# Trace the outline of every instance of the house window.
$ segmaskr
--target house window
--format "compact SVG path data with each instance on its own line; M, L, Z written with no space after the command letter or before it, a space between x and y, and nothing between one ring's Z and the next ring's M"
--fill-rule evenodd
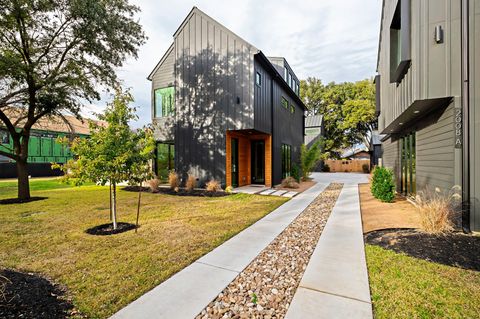
M291 73L288 73L288 84L291 88L292 82L292 77Z
M299 85L297 81L295 88L295 92L298 96L299 94Z
M169 172L175 168L174 163L174 155L175 151L174 144L166 143L157 143L156 148L156 174L159 180L165 183L168 179Z
M287 144L282 144L282 178L285 178L291 176L291 146Z
M319 128L306 128L305 131L305 135L308 136L315 136L320 135L321 131L321 129Z
M290 111L293 115L295 112L295 107L293 103L291 103L290 106Z
M166 88L162 88L154 90L154 117L158 118L161 117L166 117L174 115L175 108L174 103L174 93L175 95L174 87L168 87Z
M409 196L415 196L416 192L416 136L415 131L401 138L401 144L400 142L401 150L401 190L404 195Z
M8 132L6 131L0 130L0 144L9 144L10 142L10 137Z
M390 83L400 83L409 68L411 59L410 54L410 0L398 0L397 6L390 26Z
M289 106L289 104L286 98L284 97L281 98L281 103L284 108L288 110Z
M284 78L287 83L288 83L288 70L285 66L284 71Z
M256 84L259 86L261 86L261 74L258 72L256 72Z

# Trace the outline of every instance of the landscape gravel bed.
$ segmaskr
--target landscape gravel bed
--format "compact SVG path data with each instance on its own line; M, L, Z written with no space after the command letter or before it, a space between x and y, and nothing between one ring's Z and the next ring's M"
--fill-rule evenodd
M342 184L332 183L277 237L216 297L195 319L218 318L283 318L286 313L308 263L342 188Z

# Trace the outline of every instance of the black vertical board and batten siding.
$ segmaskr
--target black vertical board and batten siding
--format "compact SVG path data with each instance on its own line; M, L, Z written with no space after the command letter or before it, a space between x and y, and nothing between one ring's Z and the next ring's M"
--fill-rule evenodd
M176 131L176 164L184 175L190 169L204 182L210 178L216 178L225 182L225 131L230 130L248 129L254 127L253 110L253 47L207 16L198 12L194 12L177 32L175 37L177 94L176 113L177 124Z

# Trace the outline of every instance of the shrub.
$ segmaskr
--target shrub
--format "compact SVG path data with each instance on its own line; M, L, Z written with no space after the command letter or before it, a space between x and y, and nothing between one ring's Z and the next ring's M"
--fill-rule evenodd
M297 164L293 164L292 167L291 174L294 179L298 182L300 181L301 176L299 166Z
M174 189L179 187L180 185L180 179L177 173L174 172L176 171L171 171L168 176L168 182L171 189L174 190Z
M227 186L225 190L225 192L229 194L233 193L233 187L231 186Z
M389 169L383 167L379 167L374 170L373 175L371 186L371 191L373 196L383 202L393 202L395 195L395 187L393 171Z
M211 179L206 185L206 190L209 192L218 192L222 190L220 183L214 179Z
M301 149L300 160L302 176L303 180L307 180L310 174L315 166L320 160L321 152L321 148L320 141L316 141L310 148L307 148L305 144L301 144Z
M147 183L152 193L154 193L158 192L158 188L160 184L160 180L156 178L149 180Z
M186 189L188 192L192 192L196 187L197 183L196 177L191 174L189 174L186 183Z
M330 167L329 165L325 163L323 166L322 171L325 172L330 172Z
M369 173L370 171L370 166L367 164L363 164L362 167L362 169L364 173Z
M450 232L454 230L455 222L457 218L457 213L461 204L461 195L453 190L447 194L443 193L438 189L432 191L428 188L423 191L419 192L416 198L417 206L417 210L419 214L422 228L425 232L433 234L442 234Z
M282 180L281 185L281 187L286 188L299 188L299 185L295 179L296 178L294 178L290 176Z

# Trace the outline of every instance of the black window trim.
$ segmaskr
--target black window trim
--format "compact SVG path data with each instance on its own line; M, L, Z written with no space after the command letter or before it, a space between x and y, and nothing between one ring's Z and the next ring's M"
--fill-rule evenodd
M411 64L411 0L398 0L397 6L393 17L390 26L390 30L397 28L394 25L399 23L401 49L400 56L400 60L395 70L390 69L390 83L401 83ZM392 68L392 63L391 59L393 54L391 50L390 57L390 68ZM390 43L391 46L391 40Z

